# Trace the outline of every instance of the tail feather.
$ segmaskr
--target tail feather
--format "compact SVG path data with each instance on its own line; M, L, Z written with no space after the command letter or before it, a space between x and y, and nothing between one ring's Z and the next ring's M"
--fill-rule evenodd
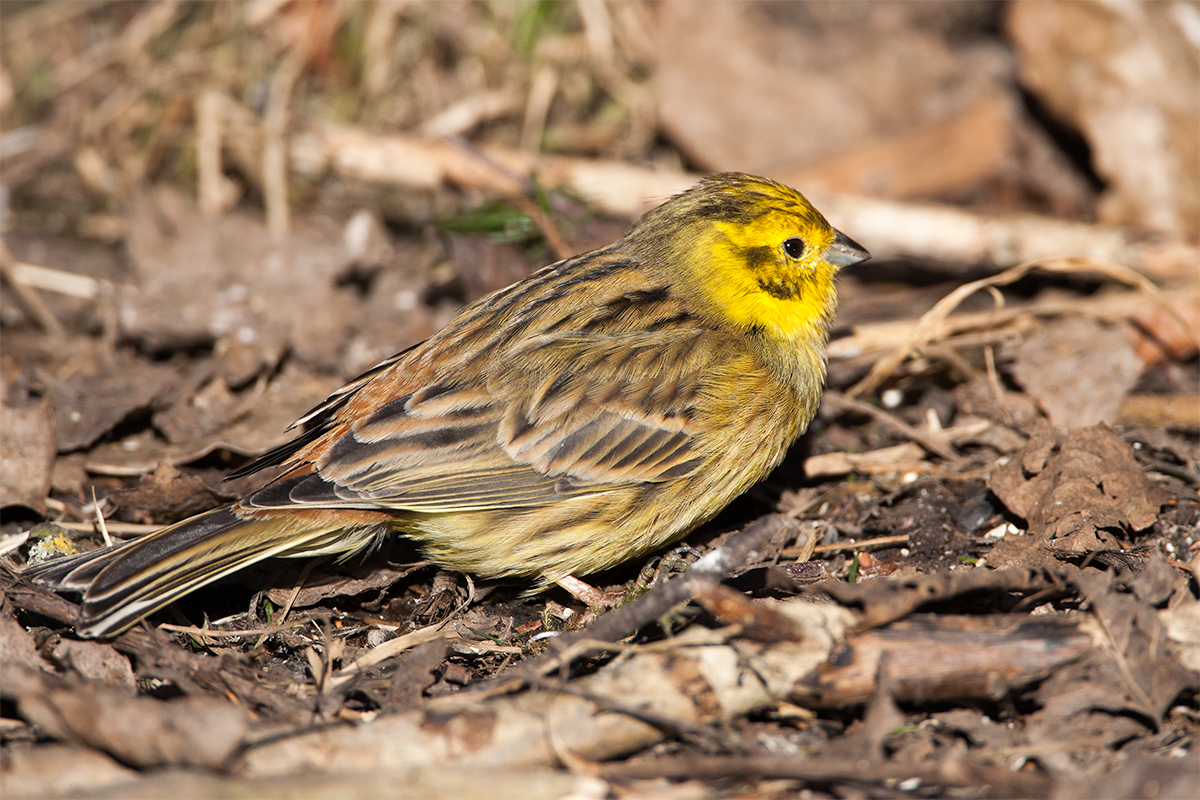
M33 582L53 589L57 591L80 592L85 591L96 574L106 566L114 552L129 545L121 545L53 559L23 570L22 574Z
M235 505L210 511L123 545L47 562L25 572L33 580L60 590L84 592L77 630L82 636L99 637L119 634L150 613L199 588L270 557L298 557L328 553L351 553L366 547L380 532L379 524L348 526L329 519L309 520L293 515L242 516Z

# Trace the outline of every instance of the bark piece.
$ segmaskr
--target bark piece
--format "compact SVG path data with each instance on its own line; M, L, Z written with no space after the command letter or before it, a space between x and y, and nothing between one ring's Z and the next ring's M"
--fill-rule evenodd
M404 769L431 764L519 767L553 763L561 748L586 760L604 760L635 752L662 740L668 731L741 715L779 702L796 682L823 662L854 617L836 606L793 601L772 607L804 628L803 642L789 641L766 647L743 642L734 647L712 632L695 627L675 638L673 646L611 664L594 675L573 682L573 693L565 694L551 684L513 697L486 698L481 691L455 695L427 704L420 710L377 719L369 726L351 729L318 730L248 751L241 762L243 773L252 776L286 774L300 770L324 772L334 769Z
M106 755L95 750L73 744L48 743L33 747L7 747L0 771L0 795L11 798L89 797L115 786L126 787L138 778L138 774Z
M274 798L278 800L311 800L353 798L388 800L474 800L485 797L491 800L557 800L564 798L604 798L609 787L599 779L547 767L538 769L504 768L449 769L435 765L429 768L393 771L373 769L251 778L195 771L171 770L146 774L134 782L112 787L86 796L93 800L160 800L164 798Z
M996 702L1050 675L1054 670L1085 656L1097 647L1097 635L1081 617L1068 615L1038 616L996 614L983 617L921 615L849 638L817 672L794 690L790 699L800 705L833 708L865 703L875 690L879 665L885 660L893 694L897 701L913 703L983 701Z
M249 727L244 712L233 704L199 696L166 702L146 697L130 697L127 691L93 683L74 685L57 677L18 668L5 672L6 693L15 694L21 715L56 738L78 742L106 752L129 764L144 767L173 764L213 767L221 766L240 744Z

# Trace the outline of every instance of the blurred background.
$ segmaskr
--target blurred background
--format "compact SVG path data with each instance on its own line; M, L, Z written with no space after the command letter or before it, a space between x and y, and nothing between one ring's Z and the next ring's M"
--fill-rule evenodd
M771 175L807 189L948 201L986 211L1032 211L1195 239L1199 220L1197 51L1200 46L1200 9L1195 2L708 2L360 2L256 0L246 3L127 2L5 3L0 84L4 169L13 227L69 230L113 240L122 232L116 220L146 185L164 181L196 195L209 212L262 203L272 169L284 169L292 206L311 207L328 176L293 152L273 166L263 147L324 125L349 126L366 134L402 133L517 149L526 154L561 154L678 171L740 170ZM206 157L221 164L218 186L202 186ZM415 208L386 208L387 220L420 220Z

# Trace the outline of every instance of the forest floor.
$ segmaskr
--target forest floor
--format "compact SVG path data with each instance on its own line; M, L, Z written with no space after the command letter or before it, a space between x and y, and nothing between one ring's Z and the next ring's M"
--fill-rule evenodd
M865 202L832 194L823 211L879 257L843 274L824 402L806 434L774 473L677 546L589 578L628 600L586 624L584 606L558 589L530 596L522 581L482 581L438 570L402 537L349 562L269 561L188 596L113 640L83 640L73 632L77 597L55 595L20 578L22 565L136 536L238 498L271 476L224 480L231 471L290 438L287 427L353 375L436 332L466 303L561 257L608 243L626 231L642 200L684 188L695 174L655 163L633 177L615 158L637 132L636 115L601 145L539 160L513 142L478 142L311 126L291 139L291 196L244 177L236 108L218 110L228 168L204 179L203 130L187 146L195 160L170 155L184 123L166 114L137 153L168 165L144 171L121 201L94 160L130 157L81 140L41 140L38 169L9 168L3 261L0 570L0 786L5 797L928 797L1194 797L1200 794L1200 364L1196 349L1200 294L1195 245L1162 237L1122 238L1123 265L1093 255L1116 231L1081 212L1041 220L1078 246L1061 257L1042 257L994 181L957 209L963 220L1011 226L1011 249L1029 260L914 252L865 223ZM905 225L945 225L943 210L893 197L874 209ZM398 151L437 172L432 183L390 169ZM196 182L178 181L172 157L200 170ZM255 135L270 154L270 108ZM197 125L222 101L196 100ZM596 186L624 187L627 210ZM222 201L232 174L248 194Z

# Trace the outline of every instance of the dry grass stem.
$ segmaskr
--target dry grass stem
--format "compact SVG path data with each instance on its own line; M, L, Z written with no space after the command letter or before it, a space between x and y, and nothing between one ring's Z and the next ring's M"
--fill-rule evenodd
M962 459L945 436L935 432L926 432L912 426L885 410L835 391L827 390L824 394L824 401L829 403L839 410L856 412L870 416L919 444L931 453L938 455L951 464L957 464Z
M130 523L115 521L106 521L105 524L110 533L114 533L123 536L136 536L148 534L160 529L164 526L152 524ZM94 532L96 528L94 523L80 522L57 522L58 525L69 530L81 532Z
M554 69L548 66L544 66L536 72L528 95L521 138L521 151L535 155L540 151L548 113L558 86L558 77Z
M305 582L313 569L319 565L327 561L328 557L320 557L308 561L298 577L286 603L282 609L279 618L279 625L286 623L287 618L303 587Z
M896 535L884 536L857 542L842 542L815 546L812 552L819 553L834 552L842 550L857 551L877 547L889 546L909 543L909 534L900 534ZM789 551L785 550L783 555L793 555Z
M955 289L924 314L903 343L889 354L876 362L869 374L847 391L846 396L851 399L875 392L909 355L914 349L942 337L945 323L951 312L975 291L1011 284L1035 269L1062 274L1099 274L1134 287L1164 308L1200 344L1200 334L1190 327L1174 308L1162 291L1146 277L1127 267L1082 257L1044 259L1020 264L996 275L967 283Z
M285 140L290 100L293 88L303 69L308 56L308 47L298 44L291 48L271 79L267 108L263 123L264 140L263 159L263 171L264 199L268 229L278 240L285 238L290 227L290 204L288 196L288 170L286 164L287 157Z
M95 529L99 532L106 547L113 547L113 540L109 533L106 522L101 509L101 505L97 499L94 485L90 487L91 497L90 509L93 516L93 522Z
M0 240L0 278L12 289L19 306L47 335L57 340L65 337L65 330L53 313L33 288L18 276L18 265L13 259L5 243Z

